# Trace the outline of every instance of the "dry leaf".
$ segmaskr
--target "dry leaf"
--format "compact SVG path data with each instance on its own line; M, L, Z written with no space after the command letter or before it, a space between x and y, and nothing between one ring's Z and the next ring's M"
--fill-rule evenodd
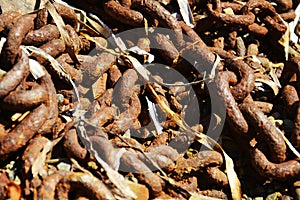
M45 170L44 167L44 166L46 159L47 153L51 151L54 146L63 138L61 137L58 138L52 141L48 141L45 145L43 149L39 154L37 157L37 158L33 163L31 169L31 170L33 177L35 177L39 174L43 174Z
M194 28L194 20L192 12L190 7L189 4L188 0L177 0L177 2L179 6L181 15L185 23L192 28Z
M136 200L148 200L149 198L149 191L146 186L145 186L141 184L135 183L131 181L126 181L129 186L134 193L135 193L137 197Z
M103 95L105 93L106 89L107 73L105 73L100 77L99 77L97 81L94 83L93 83L92 87L93 95L94 99L96 99Z
M43 70L41 65L35 60L31 59L29 59L29 61L30 71L34 78L37 79L38 79L44 76L45 74L44 70Z
M162 133L163 128L160 123L158 119L158 115L156 109L155 104L148 99L148 97L146 97L147 104L148 106L148 110L151 118L154 124L156 131L158 135Z
M234 10L233 12L232 8L228 7L230 8L227 8L223 9L223 11L225 14L229 14L234 15Z
M152 63L154 60L154 55L153 55L149 53L144 50L141 49L137 46L133 46L135 47L132 47L128 49L127 50L127 51L132 52L136 54L141 55L145 57L144 62L147 63Z
M274 82L270 80L260 78L256 78L255 81L256 82L258 82L266 84L271 88L272 88L273 91L276 96L279 92L279 89L277 84Z

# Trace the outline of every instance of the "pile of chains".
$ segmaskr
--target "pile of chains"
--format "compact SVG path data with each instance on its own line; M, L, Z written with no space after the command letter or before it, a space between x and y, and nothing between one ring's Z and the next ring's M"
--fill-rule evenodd
M297 154L300 150L300 109L299 98L300 60L299 53L290 52L286 58L285 48L280 41L288 31L287 23L296 17L294 10L299 2L277 0L276 5L264 0L251 0L243 2L222 2L218 0L211 2L190 1L189 5L195 15L195 28L191 27L170 12L179 10L176 1L163 1L147 0L99 1L89 0L85 2L73 1L69 3L88 12L95 13L115 34L128 30L131 37L122 41L129 47L138 47L143 55L133 54L141 63L146 62L145 55L154 55L155 60L180 73L185 81L168 76L155 67L147 67L151 73L152 83L144 83L139 72L112 46L111 41L97 34L81 21L73 8L59 3L52 3L65 24L64 29L71 45L66 41L60 26L48 7L23 15L14 10L0 14L0 32L2 49L0 59L0 200L8 198L61 199L131 199L135 197L142 199L189 199L193 194L220 199L231 199L230 184L227 175L224 158L221 152L203 149L190 132L186 132L162 109L156 105L160 104L158 98L171 110L180 116L197 132L210 134L209 124L219 126L218 120L226 120L220 138L215 138L234 161L243 194L247 197L266 196L273 193L283 199L300 198L300 160ZM96 157L101 158L108 167L120 173L135 194L131 196L124 196L104 166ZM175 33L169 36L159 33L140 36L133 28L153 29L164 26ZM226 119L220 119L211 112L215 99L225 107ZM64 76L55 68L55 64L61 66ZM216 96L211 96L209 87L214 89ZM291 142L294 149L288 148L287 140ZM153 49L153 45L159 46L159 50ZM189 63L183 58L190 58ZM37 74L34 65L39 69Z

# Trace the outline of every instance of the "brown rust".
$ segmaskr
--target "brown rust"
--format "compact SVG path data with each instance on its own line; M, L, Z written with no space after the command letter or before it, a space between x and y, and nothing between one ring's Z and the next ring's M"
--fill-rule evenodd
M253 13L249 12L243 15L231 15L219 12L215 10L213 10L212 4L207 4L208 10L209 10L209 14L216 20L218 20L228 25L239 25L248 26L254 23L255 19L255 15Z
M29 61L28 57L25 52L22 52L21 58L19 60L13 67L10 71L7 72L4 76L0 78L0 99L6 96L18 86L22 80L24 80L29 74L30 73L29 68Z
M231 92L234 97L236 101L241 101L247 96L248 96L253 89L254 87L254 78L255 80L253 69L248 66L250 65L246 64L243 60L234 60L229 63L228 67L230 70L235 72L240 80L239 81L236 85L231 88Z
M235 57L235 55L225 50L218 47L208 47L208 49L220 56L222 58L230 59L234 59Z
M270 178L282 181L294 179L299 177L300 173L300 161L298 160L290 160L285 162L277 163L279 164L270 162L267 158L259 149L255 148L251 150L251 161L254 167L260 175Z
M198 192L198 193L208 197L216 198L221 199L227 200L228 198L228 196L222 191L217 190L213 189L211 190L202 190Z
M5 172L1 172L0 175L0 200L4 200L8 198L6 198L7 196L7 186L10 181L7 176Z
M157 196L161 193L163 188L162 183L162 181L159 176L152 172L143 162L139 160L136 154L137 153L129 152L125 152L121 158L121 161L120 170L126 172L133 172L139 180L142 183L146 184L149 188L153 196Z
M264 26L262 26L256 23L254 23L248 26L248 30L252 33L257 36L263 36L267 35L268 31L268 29Z
M37 16L35 20L35 29L39 29L48 24L48 16L49 14L47 9L45 8L41 8L43 9L38 10L36 14L37 14Z
M271 30L275 31L273 30L280 32L281 34L286 33L284 32L288 29L287 28L280 19L269 16L266 16L264 19L265 24L266 22L266 27L269 27L267 28Z
M41 128L40 127L39 133L51 133L53 129L55 124L57 123L58 113L58 107L56 95L56 90L52 81L51 77L47 71L43 68L45 74L41 79L41 86L45 88L48 94L48 98L46 102L45 103L46 106L48 111L47 114L47 119L46 121Z
M248 131L248 124L246 120L244 118L230 90L229 86L229 82L228 82L230 78L229 74L226 72L219 72L216 76L216 80L215 80L218 90L219 95L224 99L224 102L226 106L226 112L227 116L226 119L240 134L245 136Z
M59 38L60 34L59 30L58 29L55 25L49 24L47 25L46 25L37 30L33 30L28 32L24 39L22 43L26 45L40 45L47 42L51 41L51 40Z
M0 16L0 32L2 32L13 20L21 15L19 12L15 11L7 11L9 12L2 13Z
M153 41L157 47L158 50L162 58L168 65L172 65L172 64L179 55L179 53L177 49L172 42L172 41L167 38L168 37L162 34L158 33L153 36Z
M102 181L95 177L89 174L80 172L70 172L70 173L63 177L60 181L56 186L56 195L58 199L67 199L71 197L77 198L84 197L90 199L94 199L98 200L105 199L109 199L114 200L115 198L111 191Z
M61 16L65 23L65 24L69 24L70 25L74 28L76 29L77 27L77 16L74 10L75 9L73 9L62 4L58 3L55 2L54 5L57 10L59 15Z
M136 93L135 88L136 81L138 80L138 76L135 70L133 69L127 69L123 74L123 75L119 81L114 88L114 92L113 99L114 103L119 107L121 111L123 111L128 108L129 100L131 96L135 93Z
M218 166L222 165L223 161L222 155L219 153L215 151L201 151L195 155L191 157L186 159L184 158L179 158L176 162L176 170L175 168L176 173L181 174L179 173L183 172L188 169L188 170L192 170L197 171L200 169L202 169L209 166Z
M137 154L133 151L125 151L121 156L120 161L116 160L116 155L120 149L114 147L112 143L106 138L108 136L103 133L97 136L91 136L90 139L94 148L101 158L107 162L111 167L115 168L117 163L120 163L119 170L125 172L131 172L135 173L137 178L142 182L146 184L156 197L162 190L161 181L159 177L155 174L138 158Z
M116 61L116 56L106 52L101 52L99 55L95 56L85 56L85 59L82 61L81 66L82 71L83 75L83 80L84 80L81 84L84 86L89 86L89 87L114 65Z
M276 129L275 125L272 124L264 114L264 113L259 110L259 109L255 107L253 103L248 103L244 102L244 103L240 105L240 108L243 113L248 121L254 128L258 133L257 137L262 139L267 143L269 150L270 157L269 159L276 163L279 163L285 161L286 157L286 145L284 140L281 135Z
M64 26L66 27L67 32L69 35L70 39L72 43L72 45L74 49L74 53L77 54L78 54L81 49L80 50L81 46L81 41L78 35L72 26L68 25Z
M256 107L260 109L263 113L267 114L271 113L271 112L273 108L273 104L268 102L260 101L255 101L253 102Z
M243 5L239 3L231 2L221 2L221 5L222 9L230 8L236 13L240 11L242 9Z
M64 142L63 144L66 152L68 156L76 159L81 161L86 159L88 155L88 153L87 149L83 147L78 139L78 137L77 132L75 128L72 128L66 132L64 136Z
M210 74L212 70L212 68L216 59L216 55L212 52L205 46L201 46L197 44L189 43L187 43L187 47L186 48L182 50L182 57L187 58L188 58L189 63L191 61L196 61L199 63L198 64L194 66L198 72L202 72L206 71L207 74ZM223 68L223 66L220 62L217 66L217 69L219 69Z
M298 102L297 114L295 119L294 122L294 127L295 127L293 131L291 136L291 140L295 147L299 152L300 148L300 103Z
M28 15L23 15L17 18L13 21L7 37L7 40L5 44L1 53L1 57L2 61L3 64L10 69L13 65L17 63L21 56L21 49L19 48L25 36L30 30L34 28L34 20L36 16L36 14L26 14Z
M276 11L272 4L270 2L263 0L262 1L258 0L248 0L245 5L242 9L242 12L247 13L245 12L253 11L255 9L259 10L260 13L264 13L272 15L276 15L277 12Z
M142 14L140 12L133 10L130 9L130 8L122 6L119 2L112 0L110 0L104 4L104 11L111 17L118 21L131 26L138 27L136 26L141 26L143 23L144 18Z
M116 118L118 112L116 107L111 107L103 106L98 110L94 112L90 118L90 122L97 125L98 126L103 126L108 123L112 121Z
M64 52L66 47L64 41L61 39L55 39L46 43L39 47L41 49L46 53L52 56L53 57L55 57ZM39 63L44 64L45 64L47 60L44 58L38 55L34 55Z
M173 161L169 158L165 156L160 154L150 153L146 153L144 154L148 157L146 158L145 156L141 155L139 155L139 159L145 163L151 170L157 170L157 167L155 166L153 166L152 162L151 162L147 159L151 159L151 161L152 161L162 169L168 172L170 172L174 170L175 169L175 165Z
M207 167L204 171L203 176L205 177L204 179L211 184L221 186L222 188L227 187L228 187L228 179L225 173L222 171L217 167Z
M283 109L283 115L288 118L293 119L295 118L297 114L297 110L299 103L299 98L296 90L294 86L290 85L286 85L283 89L282 91Z
M181 26L180 25L176 18L158 2L154 0L134 0L132 3L132 7L147 13L148 14L155 18L159 20L160 23L165 27L172 29L175 33L170 36L175 42L176 45L182 46L184 43Z
M68 193L72 193L72 195L86 196L92 199L115 199L109 189L105 186L103 182L91 175L84 173L78 172L74 172L60 171L45 178L41 186L38 190L37 195L37 199L43 199L47 200L53 199L58 195L65 198L68 197ZM61 187L61 184L63 184L66 190ZM77 190L79 186L80 190Z
M108 136L103 134L104 135L92 136L89 137L92 144L93 148L106 163L113 168L116 169L116 163L120 162L117 160L116 159L116 155L118 151L118 149L114 147L112 143L106 138Z
M296 15L296 14L293 10L289 10L289 11L282 13L280 13L281 18L285 21L289 22L295 19Z
M122 74L118 67L115 65L114 65L109 69L108 74L109 74L108 79L108 83L112 88L115 85L122 76Z
M147 52L150 52L150 47L151 43L150 39L146 37L141 37L143 38L139 38L137 44L138 47L143 50Z
M40 106L36 108L23 120L1 141L0 142L0 159L2 162L8 159L19 150L26 145L26 144L37 132L43 124L45 121L48 113L46 108L45 105L41 104Z
M195 31L194 29L193 29L184 22L182 21L179 22L182 29L186 34L186 35L190 37L190 38L193 42L197 42L198 45L202 46L206 46L206 45L200 37Z
M43 181L41 185L36 193L37 193L37 198L35 199L39 199L50 200L54 199L55 194L55 190L56 186L63 177L64 176L71 172L61 171L60 172L52 174L46 177Z
M23 112L29 110L30 110L38 106L42 103L46 101L48 99L48 95L46 90L44 88L37 84L33 84L32 88L29 90L19 90L13 91L8 95L2 99L1 103L0 108L4 110L19 112Z
M146 149L147 152L156 154L163 155L169 158L173 161L176 161L179 157L180 156L177 151L173 148L169 146L165 145L157 145L159 146L151 147Z
M138 117L141 112L141 104L137 94L134 93L130 98L129 101L128 105L127 103L128 109L121 113L117 118L111 125L111 130L114 132L119 133L123 133L127 130L131 128L133 129L137 129L140 128L140 124L138 120Z

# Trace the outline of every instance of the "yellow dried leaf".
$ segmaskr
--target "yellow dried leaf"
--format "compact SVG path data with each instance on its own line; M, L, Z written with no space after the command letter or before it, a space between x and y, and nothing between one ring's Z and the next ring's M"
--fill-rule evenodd
M136 183L135 183L131 181L126 181L131 190L135 193L137 197L136 200L148 200L149 198L149 191L146 186Z
M98 79L92 86L93 95L94 99L96 99L103 95L105 93L106 89L107 73L105 73L100 77Z

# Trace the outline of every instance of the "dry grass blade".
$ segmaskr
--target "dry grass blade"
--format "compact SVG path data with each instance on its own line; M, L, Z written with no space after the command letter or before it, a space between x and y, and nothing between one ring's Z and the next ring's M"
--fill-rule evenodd
M280 129L276 128L276 129L280 134L283 138L287 145L294 154L299 158L300 158L300 154L290 142L282 132Z
M158 119L158 115L155 107L155 104L151 102L148 98L147 96L146 98L147 103L148 107L148 110L151 118L154 124L156 131L158 135L162 133L163 128L160 123Z
M6 41L6 38L2 37L1 36L0 45L0 54L2 51L3 46Z
M81 26L87 30L90 35L92 35L97 36L101 34L99 32L95 30L84 22L79 19L78 21Z
M169 118L173 120L182 130L187 131L191 133L196 137L197 141L204 145L210 149L215 149L220 151L223 153L225 160L226 171L231 191L232 199L237 200L241 199L241 189L240 182L236 173L234 170L234 165L232 159L228 156L220 145L214 140L205 134L194 131L191 127L188 126L186 122L182 119L180 115L171 110L169 106L164 103L151 85L149 77L151 76L150 72L145 69L138 60L131 56L125 56L127 63L134 68L145 81L148 85L148 88L152 95L152 96L156 102Z
M284 47L285 57L286 60L288 60L289 50L290 34L290 29L288 23L283 20L279 14L277 14L279 18L287 28L287 29L281 38L280 37L279 44L280 44Z
M91 25L94 29L102 35L107 38L111 37L112 33L113 34L111 30L98 18L96 20L92 18L87 16L88 15L85 15L86 19Z
M194 28L194 20L192 12L190 7L189 4L188 0L177 0L180 10L180 12L185 23L192 28Z
M52 3L49 0L45 5L45 6L51 15L54 21L55 22L63 40L64 41L66 46L66 50L69 55L74 62L74 63L79 64L79 62L75 54L74 49L74 45L66 29L65 24L63 20Z
M255 82L259 82L267 84L270 88L272 88L273 91L276 96L279 92L279 89L277 84L274 82L270 80L260 78L256 78L255 81Z
M300 5L299 3L295 10L296 15L295 19L291 22L289 23L290 33L290 40L294 43L298 43L298 39L299 39L296 33L295 34L295 29L298 23L299 23L300 17Z

